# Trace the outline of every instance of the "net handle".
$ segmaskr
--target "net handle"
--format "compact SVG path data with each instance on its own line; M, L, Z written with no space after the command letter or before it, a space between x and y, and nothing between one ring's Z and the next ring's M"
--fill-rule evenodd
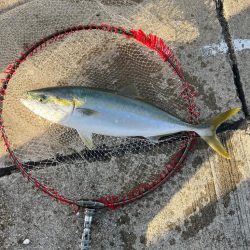
M94 212L95 214L95 209L91 208L86 208L85 211L84 223L83 230L81 246L81 250L88 250L90 249L91 239L91 226L93 218Z

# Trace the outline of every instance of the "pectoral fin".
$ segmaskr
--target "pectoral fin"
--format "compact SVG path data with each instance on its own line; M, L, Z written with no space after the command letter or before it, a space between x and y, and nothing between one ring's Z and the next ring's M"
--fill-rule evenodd
M85 131L77 130L80 137L84 143L85 145L88 149L93 149L95 147L92 139L92 133L90 132Z
M79 108L81 107L75 109L80 112L82 115L86 116L90 116L99 114L99 112L94 110L85 108Z

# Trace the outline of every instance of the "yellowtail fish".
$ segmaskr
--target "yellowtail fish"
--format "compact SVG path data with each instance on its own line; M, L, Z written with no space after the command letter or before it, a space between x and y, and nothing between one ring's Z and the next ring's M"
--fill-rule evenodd
M125 137L141 136L155 142L161 137L165 135L172 134L184 131L194 131L204 139L217 153L226 158L230 158L228 153L220 142L216 134L216 130L219 125L240 111L240 108L233 108L211 119L207 124L195 125L187 123L148 103L136 98L123 95L111 91L85 87L76 86L72 87L56 87L34 90L27 92L21 102L30 110L39 116L45 118L51 122L60 124L77 130L85 145L90 149L94 147L92 136L93 133L103 135Z

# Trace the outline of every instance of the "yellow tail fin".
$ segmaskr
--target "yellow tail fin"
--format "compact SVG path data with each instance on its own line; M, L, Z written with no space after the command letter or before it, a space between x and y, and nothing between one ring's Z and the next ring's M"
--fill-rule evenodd
M205 128L205 132L206 131L204 134L204 130L200 133L197 131L200 136L207 142L210 147L214 149L217 153L224 157L228 159L230 159L230 157L228 153L224 147L219 140L216 134L216 130L220 124L221 124L227 120L240 111L240 108L233 108L211 119L210 123L209 123L207 128Z

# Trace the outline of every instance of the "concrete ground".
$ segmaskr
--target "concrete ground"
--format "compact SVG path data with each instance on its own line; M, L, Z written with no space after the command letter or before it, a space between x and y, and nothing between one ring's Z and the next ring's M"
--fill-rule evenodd
M234 1L230 0L218 1L179 0L175 1L158 0L126 1L100 0L91 10L97 13L96 6L109 14L117 13L117 23L131 26L140 27L148 33L152 32L163 38L171 45L181 62L188 79L199 91L198 104L200 108L202 121L231 107L242 106L242 111L231 121L235 124L242 119L241 125L226 126L220 134L220 138L232 156L232 160L226 160L215 154L200 140L180 172L151 194L139 201L114 211L106 209L97 212L94 218L92 236L92 249L127 249L248 249L250 245L250 128L249 120L250 101L249 67L249 29L250 3L246 0ZM16 250L29 249L35 250L80 249L80 242L83 224L83 212L75 213L70 207L59 204L32 188L19 173L13 172L12 174L0 177L0 249ZM0 44L1 72L14 55L25 46L17 39L23 34L36 37L43 28L54 30L53 24L65 19L65 10L72 10L67 14L73 16L77 12L75 21L81 23L83 6L91 8L88 1L57 0L49 1L17 1L6 0L0 3ZM31 70L26 72L24 79L29 79L30 75L42 81L43 75L38 74L44 62L38 58ZM73 74L62 62L59 76L55 76L56 81L67 78L67 74ZM83 48L76 44L70 51L72 65L79 56L76 52ZM8 167L9 162L6 158L2 147L0 170ZM72 174L71 185L77 190L80 179ZM65 59L68 52L61 46L55 53ZM133 166L127 166L130 175L126 175L126 181L133 177ZM89 183L95 183L95 175L90 175ZM103 176L112 174L108 168ZM122 180L117 181L115 185L122 185ZM53 66L51 72L45 71L51 75L55 71ZM109 190L104 179L102 185ZM38 25L42 29L33 32ZM11 49L8 39L13 41ZM64 6L61 10L56 6ZM116 174L121 177L124 173Z

